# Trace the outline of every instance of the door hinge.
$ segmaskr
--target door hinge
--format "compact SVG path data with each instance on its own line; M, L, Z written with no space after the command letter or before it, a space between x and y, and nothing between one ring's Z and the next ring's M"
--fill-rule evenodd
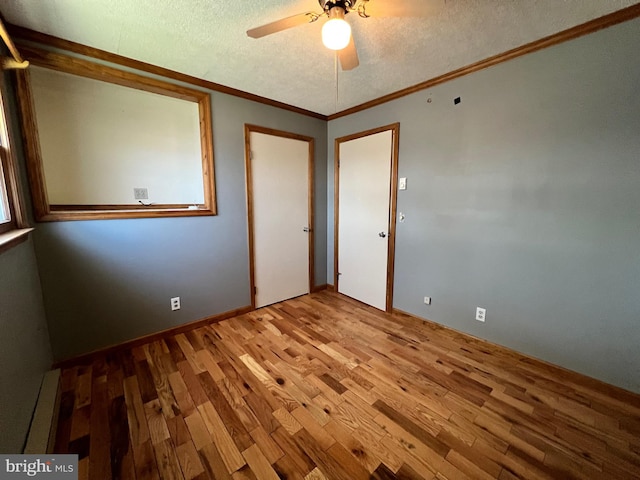
M253 291L254 289L254 295L258 294L257 293L257 287L254 286Z

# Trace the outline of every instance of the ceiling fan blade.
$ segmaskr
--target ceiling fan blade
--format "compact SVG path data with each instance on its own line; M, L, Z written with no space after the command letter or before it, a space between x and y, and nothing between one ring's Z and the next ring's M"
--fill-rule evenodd
M364 10L365 16L378 17L424 17L433 15L440 11L444 6L446 0L368 0L361 3L359 7L359 11Z
M319 17L319 15L313 12L304 13L288 17L248 30L247 35L252 38L259 38L291 28L307 23L315 22Z
M340 61L341 67L343 71L347 71L351 70L355 68L359 65L359 61L356 47L354 42L353 35L351 35L349 43L344 49L338 51L338 56Z

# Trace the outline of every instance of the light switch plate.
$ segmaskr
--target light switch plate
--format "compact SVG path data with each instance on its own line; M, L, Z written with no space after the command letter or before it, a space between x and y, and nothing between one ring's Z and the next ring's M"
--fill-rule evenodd
M407 178L405 177L401 177L403 178L399 178L398 185L399 190L406 190L407 188Z

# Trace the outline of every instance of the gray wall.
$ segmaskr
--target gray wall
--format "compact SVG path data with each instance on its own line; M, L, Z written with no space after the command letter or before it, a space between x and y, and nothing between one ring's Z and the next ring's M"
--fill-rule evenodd
M329 158L333 158L333 138L400 121L399 176L408 178L408 190L398 193L398 210L407 216L397 229L394 307L638 392L640 388L640 151L640 63L637 51L640 20L634 20L476 73L436 87L329 123ZM329 215L327 272L330 280L333 275L333 182L328 183ZM486 324L474 320L476 305L487 308ZM425 294L434 297L431 307L421 303ZM328 179L333 177L333 162L328 162ZM453 98L460 96L463 102L454 107Z
M23 448L44 373L51 365L51 355L36 263L32 242L28 241L0 254L0 433L0 453L21 453Z
M52 361L40 283L32 241L30 239L0 254L0 453L21 453L23 449L44 372L50 368ZM5 74L6 95L5 100L10 126L17 127L16 112L13 89L8 76ZM24 185L24 167L19 136L12 136L11 141L13 149L19 163L21 178ZM17 128L12 128L10 133L17 134Z
M315 231L316 285L326 284L326 122L212 91L213 129L218 215L213 217L162 218L41 223L37 225L36 246L54 358L59 360L220 313L250 305L244 154L244 124L249 123L310 136L316 138ZM170 311L169 300L175 296L181 296L181 311Z

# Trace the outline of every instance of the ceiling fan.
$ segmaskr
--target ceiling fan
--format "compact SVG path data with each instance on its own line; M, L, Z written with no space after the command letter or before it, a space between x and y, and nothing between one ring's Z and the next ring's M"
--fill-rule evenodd
M438 1L428 0L318 0L323 11L321 13L307 12L291 16L248 30L247 35L252 38L259 38L307 23L313 23L326 16L329 20L322 27L322 42L328 48L337 51L342 70L352 70L359 65L358 55L351 31L351 25L345 20L345 16L352 12L365 19L371 17L412 16L425 16L433 12L434 8Z

